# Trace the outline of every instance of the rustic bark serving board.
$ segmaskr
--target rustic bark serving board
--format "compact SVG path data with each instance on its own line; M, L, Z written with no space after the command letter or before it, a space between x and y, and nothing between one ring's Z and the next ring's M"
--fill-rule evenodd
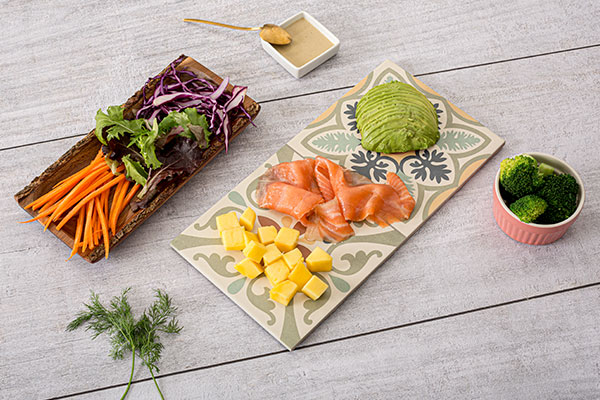
M25 209L26 205L48 192L56 183L88 165L98 152L102 144L97 140L94 128L81 140L71 148L28 185L16 194L15 198L20 206ZM169 184L146 208L134 212L128 205L119 217L117 233L110 238L110 248L112 249L156 211L192 177L196 174L226 146L222 137L212 137L209 148L204 152L202 164L189 176ZM223 79L207 68L190 57L182 55L176 61L176 70L186 69L193 72L200 77L211 80L218 85ZM76 218L72 218L61 230L56 230L56 224L50 224L48 230L64 242L67 246L72 247L74 242ZM140 107L144 90L140 89L124 103L124 118L134 118L135 112ZM93 249L77 253L87 261L93 263L104 257L105 251L104 244L100 243ZM250 121L247 117L241 116L232 121L232 134L229 139L231 141L247 127ZM260 110L259 104L246 95L244 102L245 108L253 120ZM144 84L145 92L150 96L159 80L153 78ZM38 210L26 209L28 213L34 217L38 215ZM227 90L231 91L233 87L230 83Z

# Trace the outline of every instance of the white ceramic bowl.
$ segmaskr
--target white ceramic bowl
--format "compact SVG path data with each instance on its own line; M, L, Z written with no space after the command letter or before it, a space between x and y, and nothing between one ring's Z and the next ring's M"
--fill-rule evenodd
M337 53L340 45L339 39L313 17L305 11L302 11L279 24L281 27L285 28L300 19L304 18L322 33L327 39L333 43L334 45L318 56L299 67L297 67L293 64L280 53L269 43L261 39L263 49L269 54L291 74L296 78L300 78L320 65Z
M585 191L581 178L573 168L565 162L553 156L544 153L528 152L527 154L533 157L539 162L543 162L553 167L560 173L567 173L573 176L579 185L578 206L573 214L565 220L554 224L546 224L524 223L513 213L506 204L501 195L499 181L500 169L496 175L494 185L493 212L496 220L500 228L509 236L515 240L525 244L538 245L542 245L551 243L562 237L578 217L583 207L585 199Z

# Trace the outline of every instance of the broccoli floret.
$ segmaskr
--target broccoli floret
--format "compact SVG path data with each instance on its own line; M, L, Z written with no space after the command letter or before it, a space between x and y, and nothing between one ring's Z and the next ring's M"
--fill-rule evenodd
M539 171L543 178L544 177L555 173L555 168L543 162L539 164Z
M506 191L516 198L520 198L527 195L532 194L539 188L542 183L543 177L538 168L537 160L527 155L518 155L513 158L508 158L502 161L500 167L500 182Z
M545 212L547 208L547 204L545 200L535 195L528 195L519 199L510 205L510 209L522 222L529 223L533 222Z
M579 190L579 186L574 177L568 174L562 174L558 175L549 175L544 177L542 185L536 194L545 200L548 205L547 210L539 217L539 222L549 224L561 222L571 216L575 211L577 207L577 197Z

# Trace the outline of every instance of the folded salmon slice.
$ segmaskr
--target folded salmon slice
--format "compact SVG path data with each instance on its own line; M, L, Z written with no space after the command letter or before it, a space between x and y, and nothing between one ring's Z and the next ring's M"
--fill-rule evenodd
M387 174L387 184L375 184L361 175L348 170L320 156L315 159L311 159L282 163L272 167L259 179L257 193L258 203L260 207L276 210L292 216L308 228L304 236L310 239L320 239L336 242L342 241L353 235L354 231L347 221L371 221L383 226L408 219L415 206L415 202L402 181L397 175L391 172Z
M313 159L306 159L297 161L280 163L268 169L266 173L259 180L264 184L272 182L283 182L293 186L299 188L321 195L319 188L316 181L314 172L315 160Z
M274 182L268 184L265 189L259 192L259 199L258 203L260 207L276 210L292 216L301 222L305 227L308 223L308 215L312 212L316 205L323 202L323 198L318 194L291 185L283 182Z
M388 184L365 183L364 177L346 170L331 161L319 156L316 160L315 169L324 177L316 180L320 187L322 182L328 182L325 191L333 194L338 201L345 219L353 221L369 220L383 226L408 219L414 209L415 203L404 184L399 177L391 172L387 174Z
M337 199L334 198L324 203L319 204L314 208L314 213L310 216L305 234L305 238L312 240L323 240L331 242L340 242L354 235L354 231L343 215Z

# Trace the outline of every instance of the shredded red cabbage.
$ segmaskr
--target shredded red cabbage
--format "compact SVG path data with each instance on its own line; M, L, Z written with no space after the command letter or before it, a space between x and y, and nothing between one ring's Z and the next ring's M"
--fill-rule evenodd
M136 112L136 118L146 118L151 126L155 117L159 122L172 111L180 111L186 108L193 107L206 116L211 132L216 135L223 135L227 152L229 138L232 131L231 122L236 115L241 112L252 122L251 118L243 104L247 88L243 86L234 86L231 92L225 91L230 80L226 77L219 86L207 80L197 77L193 72L186 70L178 70L174 67L181 61L181 58L174 61L164 73L149 79L157 79L158 82L153 94L146 99L145 86L143 90L143 106Z

